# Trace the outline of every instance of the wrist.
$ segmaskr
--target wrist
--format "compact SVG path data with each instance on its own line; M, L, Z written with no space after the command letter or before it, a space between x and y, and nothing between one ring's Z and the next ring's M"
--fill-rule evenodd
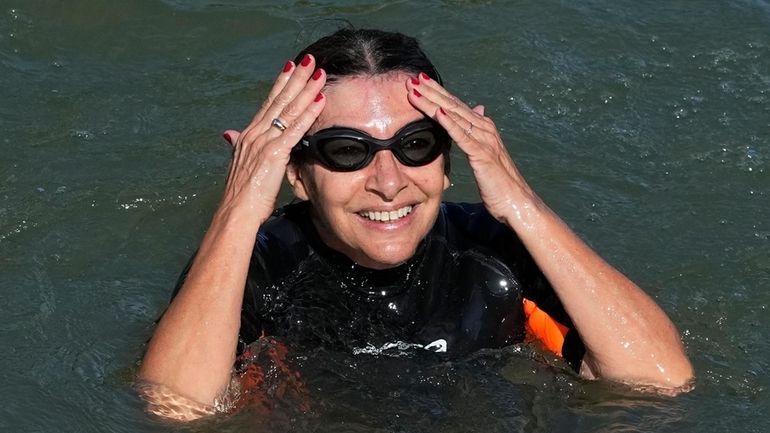
M259 228L272 214L273 210L272 206L263 206L241 201L231 200L223 200L212 217L212 224L223 225L237 227L241 230L245 231L256 232Z
M477 180L483 201L491 214L499 221L517 231L521 228L530 227L539 219L548 208L531 188L515 166L509 159L504 169L499 175L484 175L476 173Z
M213 215L208 229L204 241L209 240L216 242L224 241L233 247L244 242L250 244L249 248L253 247L253 243L256 239L256 235L261 225L266 219L258 218L248 208L240 206L220 206Z

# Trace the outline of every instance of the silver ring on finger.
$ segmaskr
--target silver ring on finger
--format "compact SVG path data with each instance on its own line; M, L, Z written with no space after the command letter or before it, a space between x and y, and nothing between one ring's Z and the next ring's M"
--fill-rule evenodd
M474 126L472 122L471 122L469 127L466 131L466 134L469 136L471 136L473 131Z
M281 131L285 131L287 128L286 124L279 118L278 119L277 117L272 119L271 126L278 128Z

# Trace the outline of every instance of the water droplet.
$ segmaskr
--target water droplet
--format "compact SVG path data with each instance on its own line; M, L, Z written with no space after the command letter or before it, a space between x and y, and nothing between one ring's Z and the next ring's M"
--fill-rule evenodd
M75 130L71 132L75 137L80 138L86 140L91 140L94 138L94 134L89 131L85 130Z

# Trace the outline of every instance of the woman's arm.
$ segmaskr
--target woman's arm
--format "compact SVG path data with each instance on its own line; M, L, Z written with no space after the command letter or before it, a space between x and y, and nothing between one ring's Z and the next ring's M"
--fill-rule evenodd
M602 377L628 383L674 389L687 384L693 378L693 372L674 325L656 303L637 286L595 253L534 193L517 170L506 149L493 122L483 115L483 106L471 109L425 75L420 73L419 84L408 80L406 85L410 101L419 109L437 119L467 156L477 182L482 200L491 214L514 230L550 282L586 346L586 354L581 372L588 377Z
M509 202L510 211L501 218L515 231L548 279L585 344L586 350L581 373L588 377L602 377L634 384L651 385L666 388L679 388L687 384L693 376L692 368L684 352L677 330L666 315L649 296L587 246L562 220L523 183L516 186L521 195Z
M163 316L149 344L138 375L139 380L165 391L154 395L166 395L170 392L212 408L229 383L237 344L243 295L251 257L259 227L272 214L292 148L310 127L323 108L325 100L320 92L325 82L326 74L321 70L310 80L315 64L311 56L300 66L289 62L279 76L265 103L244 132L227 131L226 138L234 144L234 153L223 198L204 237L185 282ZM283 131L272 125L273 118L280 118L288 127ZM195 418L194 414L177 418ZM153 399L151 393L143 392L148 398Z

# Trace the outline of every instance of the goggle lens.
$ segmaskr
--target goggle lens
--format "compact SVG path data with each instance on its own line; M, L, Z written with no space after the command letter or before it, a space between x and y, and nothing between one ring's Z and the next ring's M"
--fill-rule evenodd
M324 161L329 165L337 166L342 168L353 167L358 165L367 158L368 154L367 144L361 141L349 138L332 138L327 140L323 140L317 143L319 152L324 155Z

